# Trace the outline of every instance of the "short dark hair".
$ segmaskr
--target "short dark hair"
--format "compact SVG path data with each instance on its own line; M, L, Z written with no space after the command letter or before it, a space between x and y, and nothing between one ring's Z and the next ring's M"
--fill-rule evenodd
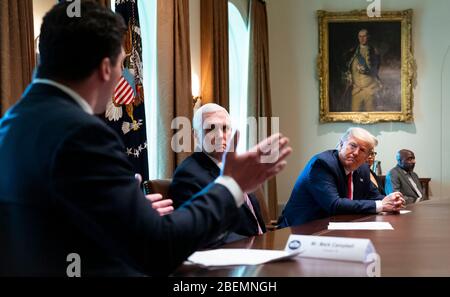
M80 17L69 17L67 13L67 7L72 3L64 1L54 6L45 16L41 28L39 45L40 57L40 61L37 72L37 77L42 78L59 79L71 81L79 81L88 77L100 64L103 59L107 57L111 59L112 64L115 65L119 56L125 32L127 28L122 17L118 14L114 14L111 10L91 1L81 1Z
M399 164L403 159L404 157L405 159L406 154L414 154L414 152L410 150L406 149L402 149L398 151L396 155L396 159Z

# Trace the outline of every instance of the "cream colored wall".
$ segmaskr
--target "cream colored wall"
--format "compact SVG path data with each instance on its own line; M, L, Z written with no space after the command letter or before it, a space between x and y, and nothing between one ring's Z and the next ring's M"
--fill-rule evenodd
M288 161L288 167L278 176L278 198L280 203L286 203L298 175L313 154L334 147L339 137L351 124L349 123L319 124L319 95L316 68L316 61L318 50L318 28L315 14L316 10L344 11L358 9L365 9L369 3L364 0L267 0L269 30L271 81L273 108L274 115L280 117L280 130L290 138L294 152ZM413 9L413 48L418 70L417 77L418 84L414 91L414 124L382 123L363 126L379 138L378 156L382 163L383 174L395 165L395 152L402 148L410 148L415 152L417 161L416 170L419 176L432 178L431 189L433 196L450 195L450 120L441 115L450 115L450 53L444 61L447 49L450 45L450 36L447 31L450 26L450 0L382 0L382 10L396 10Z
M55 0L33 0L33 4L34 30L34 34L35 38L39 35L40 27L42 22L42 18L43 18L46 12L50 10L52 6L56 4L58 2Z
M450 148L450 86L450 45L449 43L445 57L445 61L442 66L442 79L441 83L442 87L442 114L446 116L442 116L442 148L443 146L442 155L442 179L444 182L442 186L442 193L446 193L447 196L449 196L450 190Z

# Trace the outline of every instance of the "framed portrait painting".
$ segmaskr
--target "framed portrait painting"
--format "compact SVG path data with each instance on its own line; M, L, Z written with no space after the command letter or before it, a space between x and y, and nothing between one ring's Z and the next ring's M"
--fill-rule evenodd
M373 123L383 121L394 121L411 122L413 118L412 110L413 102L413 86L415 79L416 71L411 42L411 30L412 10L389 12L382 12L380 17L368 17L365 11L337 12L318 11L319 35L319 46L318 71L320 90L320 122L351 121L357 123Z

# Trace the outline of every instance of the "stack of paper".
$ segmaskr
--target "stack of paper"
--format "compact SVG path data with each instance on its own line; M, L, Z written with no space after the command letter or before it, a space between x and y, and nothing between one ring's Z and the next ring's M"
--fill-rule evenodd
M330 222L328 226L328 230L395 230L389 222Z
M219 266L242 265L256 265L279 260L293 257L299 254L299 252L289 252L281 250L272 250L250 249L215 249L213 250L201 251L193 253L188 259L189 262L205 266Z

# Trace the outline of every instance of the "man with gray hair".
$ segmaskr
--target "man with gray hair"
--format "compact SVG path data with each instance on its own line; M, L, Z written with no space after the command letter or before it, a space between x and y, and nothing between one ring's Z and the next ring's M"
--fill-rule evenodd
M230 117L226 109L216 104L210 103L202 106L195 113L193 119L193 126L195 142L195 152L181 163L177 168L173 176L173 179L169 189L169 196L173 198L175 208L183 208L183 204L188 205L194 200L193 195L199 192L219 176L222 165L222 157L232 134ZM232 226L218 238L210 242L204 242L205 246L210 246L213 244L228 242L243 238L245 236L251 236L261 234L266 231L265 225L261 215L259 204L256 197L252 194L244 193L244 199L245 203L240 207L238 216Z
M389 171L386 177L386 193L390 193L396 191L401 192L404 196L407 204L418 202L423 199L424 194L421 185L418 175L413 171L416 163L414 154L411 150L403 149L398 151L396 156L397 162L397 166Z
M309 162L297 180L289 200L283 211L280 221L280 227L299 225L313 220L327 217L338 214L393 212L398 211L403 207L405 202L401 193L395 192L387 196L382 196L371 182L369 168L365 161L370 153L378 143L377 139L365 129L354 127L348 129L339 141L337 149L323 152L314 156Z

